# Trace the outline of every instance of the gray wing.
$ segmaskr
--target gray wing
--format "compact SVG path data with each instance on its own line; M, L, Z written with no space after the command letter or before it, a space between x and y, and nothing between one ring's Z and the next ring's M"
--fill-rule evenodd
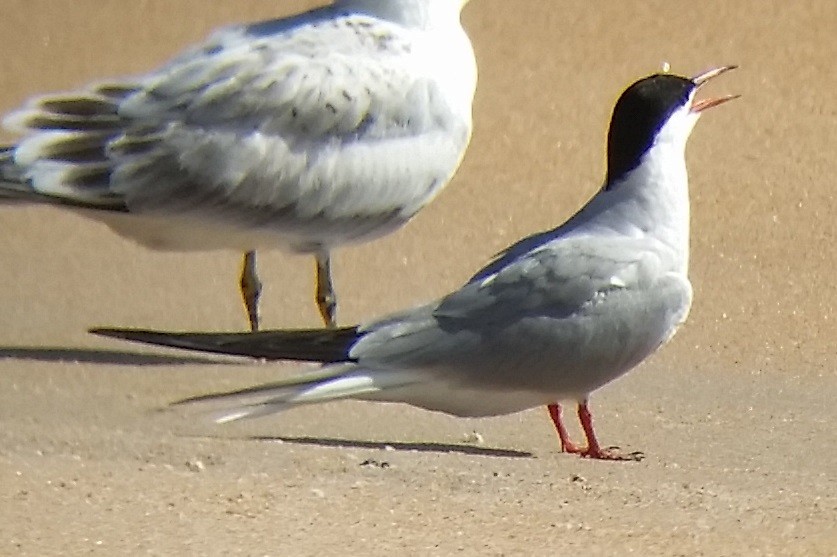
M318 20L331 12L324 11L285 25L229 29L153 74L137 81L96 86L81 94L41 99L9 120L11 126L34 133L17 147L15 159L39 193L82 200L92 205L111 203L116 196L132 211L162 214L192 212L225 220L242 227L276 226L282 231L329 236L330 231L345 235L344 226L356 227L358 236L388 220L410 218L452 176L470 136L470 113L462 114L452 105L435 76L410 58L413 35L398 26L357 14L322 25Z
M540 373L558 369L572 360L578 367L589 365L578 359L584 345L598 335L611 335L612 356L630 358L626 345L637 342L636 351L646 350L648 342L655 348L669 335L672 323L683 321L691 300L691 288L684 276L670 270L669 250L653 240L620 237L581 236L548 242L487 276L475 279L438 302L369 326L367 335L361 338L350 353L362 365L381 365L437 369L447 373L456 368L463 383L478 382L495 373L494 381L520 385L526 381L515 377L515 370L523 370L536 381ZM643 314L649 315L650 331L629 330L633 320L644 327ZM635 337L634 333L648 336L648 341ZM589 355L594 359L600 356L591 351Z
M643 291L649 289L657 278L667 270L667 250L657 241L645 238L628 238L621 236L582 235L548 241L498 267L494 266L488 274L480 272L461 289L445 298L434 313L439 317L453 321L465 318L481 321L503 319L503 315L509 312L520 314L532 312L558 318L576 314L590 304L613 292L629 290ZM498 311L501 306L506 311Z

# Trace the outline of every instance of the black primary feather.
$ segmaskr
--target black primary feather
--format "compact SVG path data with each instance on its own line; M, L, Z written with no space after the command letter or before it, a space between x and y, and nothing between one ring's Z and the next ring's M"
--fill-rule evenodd
M331 363L353 361L349 354L351 348L359 337L357 326L335 329L306 329L282 331L283 330L236 333L180 333L135 329L97 328L89 331L96 335L164 346L270 360L286 360Z

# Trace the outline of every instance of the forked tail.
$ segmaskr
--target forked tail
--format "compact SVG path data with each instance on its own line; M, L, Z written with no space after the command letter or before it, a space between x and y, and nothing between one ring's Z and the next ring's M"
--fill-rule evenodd
M173 405L211 404L216 409L210 412L212 419L219 424L264 416L280 412L294 406L313 404L348 398L359 399L371 399L380 398L383 391L408 385L416 381L415 376L408 371L379 371L362 369L351 363L329 365L316 372L243 389L197 396L177 401Z
M224 423L246 418L253 418L279 412L292 406L317 403L344 398L369 399L385 399L383 392L412 384L420 380L414 372L399 370L370 370L359 366L351 355L351 349L360 335L356 327L337 329L280 330L251 333L176 333L146 330L107 328L91 329L92 334L150 344L216 353L279 360L313 361L329 364L317 372L239 390L192 397L173 403L179 405L203 403L223 408L210 414L217 423Z

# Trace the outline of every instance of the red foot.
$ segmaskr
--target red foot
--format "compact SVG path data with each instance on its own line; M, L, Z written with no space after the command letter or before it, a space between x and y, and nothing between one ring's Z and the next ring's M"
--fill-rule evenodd
M562 452L577 454L584 458L625 461L630 460L641 460L644 455L638 452L627 454L620 453L616 447L602 448L599 444L593 428L592 417L588 407L588 400L578 403L578 415L588 443L586 448L581 448L570 440L562 419L562 407L558 404L551 404L547 407L560 439Z
M561 405L556 403L547 406L548 411L557 431L561 445L562 452L574 454L580 454L584 451L580 447L576 445L570 440L569 435L563 423L562 416L562 409Z

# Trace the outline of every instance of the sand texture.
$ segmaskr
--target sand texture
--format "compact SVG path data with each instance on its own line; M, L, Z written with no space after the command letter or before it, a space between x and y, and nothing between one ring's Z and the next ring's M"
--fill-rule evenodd
M102 325L184 329L238 330L246 326L237 288L239 253L164 254L142 249L81 216L43 207L0 206L0 555L570 555L835 555L837 551L837 399L835 201L837 11L832 0L705 2L666 1L568 2L556 0L472 0L463 14L481 68L472 145L452 185L406 228L380 241L339 251L334 260L342 323L353 323L431 299L458 286L490 256L516 239L563 221L597 190L604 173L604 136L612 104L627 84L669 62L675 71L689 75L715 65L735 63L742 67L712 85L711 93L740 93L743 98L708 113L697 125L688 149L692 205L691 275L696 296L690 319L671 344L632 373L592 396L601 441L646 454L642 462L594 462L562 454L544 408L493 419L463 420L399 405L344 402L300 409L272 418L222 428L159 409L182 397L288 375L300 366L246 362L143 347L90 336L85 329ZM315 3L297 0L4 0L0 28L0 111L4 114L38 93L71 89L101 78L147 71L221 24L291 14ZM319 325L312 299L313 263L307 258L266 251L262 258L264 325L271 328Z

